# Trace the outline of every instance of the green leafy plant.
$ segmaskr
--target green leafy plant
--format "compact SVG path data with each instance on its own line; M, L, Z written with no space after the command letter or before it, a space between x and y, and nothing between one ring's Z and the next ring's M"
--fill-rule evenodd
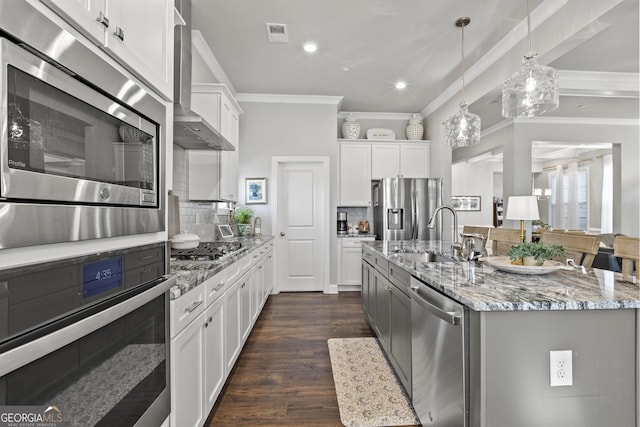
M508 255L512 263L521 264L523 258L532 257L537 261L537 265L542 265L544 261L560 256L564 255L564 248L559 245L548 245L540 241L538 242L526 242L514 245L509 250Z
M249 224L250 220L254 213L252 209L248 207L237 207L234 212L234 217L237 223L242 224Z

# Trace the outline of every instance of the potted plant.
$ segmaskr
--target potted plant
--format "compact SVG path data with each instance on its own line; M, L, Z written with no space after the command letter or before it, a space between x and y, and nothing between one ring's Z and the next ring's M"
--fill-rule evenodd
M253 214L253 210L248 207L237 207L234 212L234 216L236 223L238 236L249 236L251 233L251 226L250 221Z
M509 250L508 255L512 263L517 265L536 266L543 265L544 261L560 256L564 254L564 248L559 245L549 245L539 241L540 242L526 242L514 245Z

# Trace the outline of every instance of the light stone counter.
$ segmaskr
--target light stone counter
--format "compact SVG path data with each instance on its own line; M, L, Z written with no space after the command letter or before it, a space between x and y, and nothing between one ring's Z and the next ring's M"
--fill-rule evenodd
M194 261L170 260L170 272L177 276L177 282L171 293L173 299L177 298L191 290L224 269L242 258L250 252L273 240L273 236L264 236L260 238L236 238L227 240L224 242L242 242L242 248L214 261Z
M513 311L558 310L633 309L640 309L640 286L619 280L621 275L609 271L596 269L587 269L587 274L583 274L578 270L571 271L560 270L544 275L530 275L509 273L497 270L481 262L474 263L464 262L411 262L402 257L401 251L430 252L451 257L450 244L446 242L373 241L363 242L363 246L383 255L387 260L401 266L411 274L440 292L476 311ZM477 279L475 284L470 281L469 277Z

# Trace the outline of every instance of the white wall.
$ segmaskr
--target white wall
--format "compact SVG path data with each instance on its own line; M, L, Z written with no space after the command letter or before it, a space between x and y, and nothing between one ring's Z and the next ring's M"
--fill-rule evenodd
M452 165L452 194L458 196L481 196L481 211L458 211L458 223L460 230L464 225L485 226L493 226L493 186L494 172L503 166L499 163L485 162L471 163L461 162Z
M273 172L271 168L272 156L328 156L330 160L330 202L326 214L333 219L330 223L331 227L327 232L331 250L330 269L330 284L337 283L335 214L337 204L338 150L336 135L337 104L286 103L278 102L248 102L240 96L239 100L244 113L241 117L240 125L239 191L240 201L244 200L244 177L267 177L268 205L251 205L256 215L262 218L263 235L274 235L278 232L271 229L271 208L269 200L272 194Z

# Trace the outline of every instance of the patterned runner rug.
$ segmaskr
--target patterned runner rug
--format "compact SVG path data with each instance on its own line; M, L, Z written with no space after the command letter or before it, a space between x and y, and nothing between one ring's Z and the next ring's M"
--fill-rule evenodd
M410 399L404 390L388 362L375 338L348 338L340 339L328 339L328 344L341 421L346 426L391 426L420 425L419 421L410 403Z

